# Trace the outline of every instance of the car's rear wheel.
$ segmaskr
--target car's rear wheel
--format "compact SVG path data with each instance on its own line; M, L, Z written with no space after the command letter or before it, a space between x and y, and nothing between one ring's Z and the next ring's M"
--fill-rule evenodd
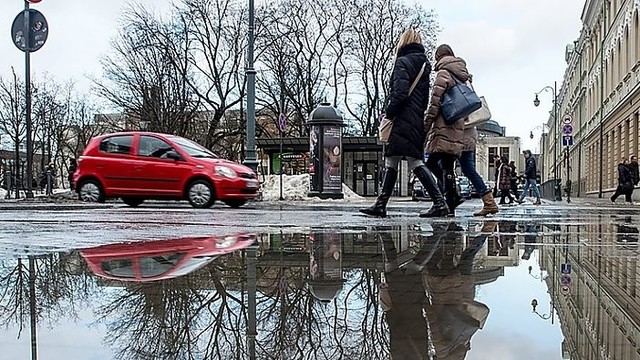
M96 202L103 203L105 200L104 191L101 185L98 181L93 179L89 179L82 182L78 188L78 192L80 200L87 202Z
M143 203L145 199L133 197L123 197L122 200L125 204L132 207L136 207Z
M225 200L224 203L229 206L233 208L238 208L246 204L247 202L247 200L243 199L232 199L228 200Z
M208 181L202 180L196 180L190 184L187 191L187 198L190 204L195 208L208 208L213 205L215 201L213 187Z

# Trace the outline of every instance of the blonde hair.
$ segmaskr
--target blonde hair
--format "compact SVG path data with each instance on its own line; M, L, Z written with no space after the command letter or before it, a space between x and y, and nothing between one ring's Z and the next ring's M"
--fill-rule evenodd
M400 36L396 47L396 52L400 49L408 44L413 43L415 43L422 44L422 40L421 36L418 32L418 31L412 28L409 28L404 31Z

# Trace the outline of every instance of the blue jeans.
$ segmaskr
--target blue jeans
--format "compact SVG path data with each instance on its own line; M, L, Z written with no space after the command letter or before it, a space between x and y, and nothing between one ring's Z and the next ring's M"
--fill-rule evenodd
M461 155L458 160L462 172L470 181L475 188L478 194L482 196L489 192L489 191L485 183L481 177L477 172L475 167L474 156L474 151L463 151Z
M533 192L537 200L540 200L541 197L537 185L536 179L526 179L526 182L522 193L519 198L519 201L522 201L525 197L530 187L534 188L533 189Z

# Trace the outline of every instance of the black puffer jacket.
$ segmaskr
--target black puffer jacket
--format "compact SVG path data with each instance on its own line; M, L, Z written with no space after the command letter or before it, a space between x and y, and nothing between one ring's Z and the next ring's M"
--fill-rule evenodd
M429 81L431 66L427 60L424 47L420 44L412 43L399 49L390 82L390 92L388 105L386 109L386 117L393 119L394 123L386 150L385 156L408 156L420 159L424 159L424 145L426 135L424 129L424 113L428 105L429 97ZM408 93L411 86L424 64L426 63L424 73L409 97Z

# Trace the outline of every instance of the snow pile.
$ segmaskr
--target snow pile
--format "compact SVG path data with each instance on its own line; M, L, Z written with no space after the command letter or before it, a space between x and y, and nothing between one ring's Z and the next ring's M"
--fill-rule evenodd
M343 201L362 200L364 198L355 193L346 185L342 183L342 191L344 195L344 200L335 200L329 199L325 200L315 197L308 197L308 192L310 187L309 182L309 175L304 174L302 175L282 175L282 195L285 200L308 201ZM261 184L262 201L278 201L280 198L280 175L265 175Z

